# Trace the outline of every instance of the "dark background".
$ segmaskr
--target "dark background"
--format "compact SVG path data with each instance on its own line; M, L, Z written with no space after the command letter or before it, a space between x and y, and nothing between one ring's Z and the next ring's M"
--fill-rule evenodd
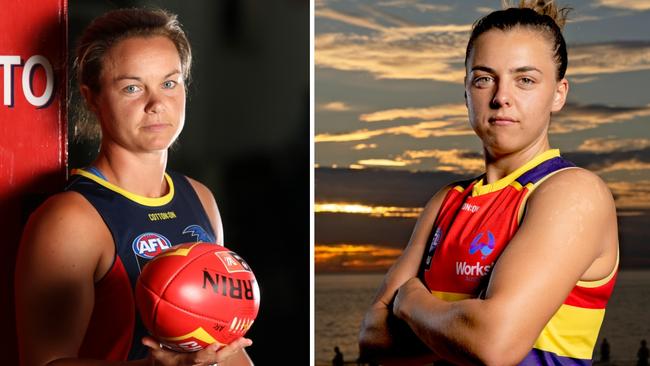
M192 80L188 90L186 124L178 142L171 151L168 167L201 181L213 191L222 215L226 245L246 259L253 269L260 284L261 304L257 320L247 335L255 343L247 350L254 362L261 364L306 365L309 359L309 42L309 1L303 0L115 1L69 0L69 32L70 66L78 37L91 19L111 9L139 6L158 7L177 13L193 48ZM70 135L69 154L70 168L83 166L92 161L97 151L97 144L73 140L74 114L70 113L69 127ZM78 103L75 81L71 80L71 108Z

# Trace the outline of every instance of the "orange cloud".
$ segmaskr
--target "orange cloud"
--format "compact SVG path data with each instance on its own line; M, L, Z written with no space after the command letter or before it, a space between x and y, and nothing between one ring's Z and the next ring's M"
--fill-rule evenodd
M423 138L449 136L472 135L474 131L468 127L466 123L461 123L450 121L430 121L418 123L413 125L407 125L378 129L374 130L364 129L353 131L348 133L332 134L326 133L320 134L315 137L315 142L345 142L366 140L381 135L407 135L416 138Z
M638 107L616 107L597 105L585 105L569 103L561 111L554 115L551 125L551 133L568 133L597 127L602 124L626 122L637 118L650 116L650 105ZM384 110L360 115L359 120L366 122L390 121L397 119L437 119L446 120L449 124L434 126L439 129L450 128L456 133L459 126L464 126L465 134L471 134L467 114L467 110L464 104L447 104L421 108L404 108ZM448 135L440 132L436 136L444 136Z
M316 108L319 110L327 111L340 112L347 111L351 109L350 106L343 102L337 101L335 102L331 102L320 105Z
M380 79L424 79L458 83L462 83L465 75L463 62L471 25L467 24L459 24L415 26L390 14L382 12L371 6L358 6L359 14L348 14L324 5L317 7L315 12L316 18L329 19L370 30L371 34L347 33L329 33L315 35L315 66L341 70L367 72ZM569 45L570 66L566 74L576 82L588 82L596 79L591 78L575 78L580 75L596 75L644 70L650 70L650 43L641 41L635 42L616 42L593 44ZM600 0L600 5L635 10L647 10L650 6L648 0ZM594 16L586 15L571 20L571 22L595 21L601 18ZM393 2L395 6L407 6L404 0ZM491 9L477 8L480 13Z
M373 166L394 167L402 167L407 165L410 163L405 161L386 159L366 159L356 162L360 165L367 166Z
M437 118L442 120L429 121L377 129L362 129L349 132L332 134L328 133L318 134L315 138L315 142L343 142L362 141L384 135L407 135L417 139L436 137L474 135L467 119L467 113L463 104L448 104L423 108L406 108L382 110L360 115L359 120L366 122L373 122L390 121L398 119L422 120L432 118ZM562 134L595 128L601 125L613 123L620 123L650 116L650 105L639 107L616 107L592 105L567 104L562 111L554 115L550 128L550 133L557 134Z
M367 18L344 13L333 9L322 7L318 7L314 12L315 17L325 18L341 22L347 24L359 27L364 28L375 30L384 30L384 27L373 20Z
M480 6L475 8L475 11L482 14L488 14L496 10L497 9L495 9L488 7Z
M482 173L485 169L485 165L484 158L474 151L457 149L445 150L432 149L430 150L407 150L402 155L403 159L417 159L432 158L436 159L440 165L435 170L445 171L449 171L464 175L469 174L475 174Z
M316 203L314 210L317 213L341 213L366 215L372 217L394 217L417 218L421 212L423 208L415 207L376 206L372 206L355 203L339 202L323 202L319 203Z
M377 148L377 144L358 144L354 146L353 145L353 150L358 150L373 149Z
M588 44L570 46L569 51L568 49L570 66L567 70L567 76L586 75L598 75L608 73L615 73L646 70L650 70L650 43L646 42L618 42L614 43Z
M617 182L607 182L608 186L614 195L617 209L650 209L650 180L641 180L643 181L625 182L621 181Z
M646 0L597 0L597 6L601 6L626 9L638 11L642 11L650 9L650 3Z
M569 77L569 79L570 83L577 84L588 83L600 79L596 76L584 76L586 77L572 76L574 77Z
M461 83L465 74L465 70L454 65L463 59L466 36L458 33L458 26L433 26L429 27L409 27L393 28L388 32L382 32L378 35L334 34L324 34L315 36L315 45L316 49L315 66L348 71L363 71L368 72L380 79L430 79L450 82ZM470 29L467 27L462 27L464 33ZM443 33L444 37L436 34Z
M639 107L613 107L597 105L589 105L567 104L562 111L554 115L552 121L550 128L550 133L566 133L594 128L605 124L626 122L638 118L650 116L650 105Z
M407 108L383 110L371 113L363 114L359 117L360 121L368 122L389 121L397 119L417 119L426 120L441 119L447 117L461 117L467 120L467 107L463 104L448 104L444 105L440 105L423 108Z
M436 12L434 13L448 12L454 9L450 6L446 5L426 4L418 2L418 0L391 0L389 1L383 1L378 3L379 6L387 7L406 8L414 8L421 12Z
M567 21L567 23L575 23L591 21L596 21L602 19L602 17L590 15L580 15L576 16L571 16Z
M650 147L650 139L640 138L616 139L618 138L593 138L585 140L578 148L578 151L594 152L601 153L619 151L626 151L639 150Z
M402 251L402 249L388 248L370 244L361 245L349 244L321 245L316 244L314 250L314 259L317 272L348 271L384 271L393 264Z
M599 174L604 174L619 171L629 171L650 170L650 163L637 160L638 159L629 159L631 160L618 161L612 164L603 167L595 172Z

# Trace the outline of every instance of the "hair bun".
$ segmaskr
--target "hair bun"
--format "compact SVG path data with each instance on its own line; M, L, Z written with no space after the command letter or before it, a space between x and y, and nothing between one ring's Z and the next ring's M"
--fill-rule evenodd
M559 7L554 0L520 0L518 6L513 6L509 0L504 0L502 1L504 9L512 7L525 8L531 9L541 15L547 15L553 19L560 29L562 29L566 23L568 14L572 9L568 7Z

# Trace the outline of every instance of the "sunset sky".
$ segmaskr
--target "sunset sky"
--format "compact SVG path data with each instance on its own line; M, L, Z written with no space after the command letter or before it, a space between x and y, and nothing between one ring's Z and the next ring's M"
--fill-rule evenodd
M483 170L481 143L469 126L463 98L464 55L471 25L475 20L500 6L500 1L336 0L316 0L315 108L316 174L316 266L317 272L385 271L406 244L421 207L444 184L480 174ZM650 4L647 0L560 1L574 8L564 32L568 44L570 93L564 110L552 118L550 141L568 159L599 174L608 184L616 199L621 237L622 268L650 268L650 147Z

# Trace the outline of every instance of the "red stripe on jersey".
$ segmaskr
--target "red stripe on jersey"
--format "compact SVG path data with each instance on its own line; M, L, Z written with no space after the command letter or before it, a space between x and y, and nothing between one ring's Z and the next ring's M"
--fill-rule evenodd
M116 257L114 264L109 271L95 286L95 302L93 311L79 354L79 358L99 359L115 361L126 360L131 347L135 318L135 311L133 293L127 273L119 257Z
M574 287L565 301L564 304L586 308L595 309L603 309L605 308L613 290L617 275L617 272L609 281L602 285L597 287L583 287L578 285Z

